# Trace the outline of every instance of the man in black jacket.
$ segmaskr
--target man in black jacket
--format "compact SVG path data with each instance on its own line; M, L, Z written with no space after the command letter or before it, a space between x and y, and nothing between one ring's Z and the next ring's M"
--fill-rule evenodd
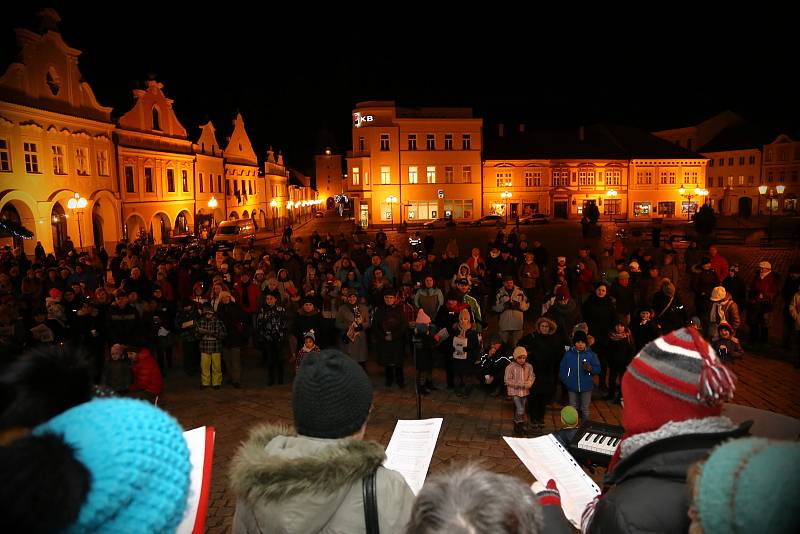
M747 435L750 422L737 427L727 418L721 416L723 402L732 399L735 377L723 366L710 346L694 328L683 328L648 343L630 364L621 384L625 401L622 418L625 431L621 442L612 458L604 483L604 493L583 512L584 531L589 533L632 532L686 533L689 527L689 494L686 487L687 468L695 462L706 458L713 447L728 439Z

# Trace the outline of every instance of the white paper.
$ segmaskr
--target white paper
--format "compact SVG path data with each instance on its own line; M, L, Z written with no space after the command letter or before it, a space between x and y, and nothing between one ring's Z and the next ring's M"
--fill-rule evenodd
M434 418L423 420L398 420L394 432L386 449L387 458L383 467L397 471L403 476L415 495L419 492L425 481L432 457L438 438L443 418Z
M560 492L562 507L567 518L576 528L580 528L581 516L586 507L601 491L591 478L585 473L572 456L557 440L552 434L535 438L516 438L504 437L505 441L537 480L546 485L549 479L554 479Z
M197 517L201 490L205 458L206 436L207 431L205 426L182 433L190 453L191 472L190 475L190 486L185 510L183 519L176 531L176 534L192 534Z

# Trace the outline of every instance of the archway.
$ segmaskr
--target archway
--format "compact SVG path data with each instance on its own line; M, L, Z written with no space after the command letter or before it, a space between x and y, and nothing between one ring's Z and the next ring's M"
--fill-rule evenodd
M103 232L104 222L102 215L102 209L100 201L96 201L92 209L92 228L95 250L98 250L102 247L104 247L104 236Z
M266 228L267 226L267 220L265 211L261 208L259 211L259 218L260 224L262 228Z
M175 235L185 235L190 233L191 226L190 221L191 216L187 210L182 210L178 215L175 221L174 232Z
M155 244L160 244L168 242L172 234L171 222L169 217L165 213L160 212L155 214L151 220L150 227L150 234Z
M232 211L229 215L229 220L235 220L239 219L239 216L237 212L236 211Z
M129 243L146 236L147 230L146 223L142 216L136 214L132 214L126 219L123 230L125 238Z
M9 225L15 227L23 227L22 218L16 207L12 202L7 202L0 211L0 220ZM0 233L0 246L10 245L14 248L23 246L23 238L10 232L5 233Z
M747 219L752 215L752 199L749 197L740 197L738 204L738 212L740 217Z
M63 208L59 202L55 202L51 211L51 227L53 239L53 248L57 254L63 254L63 246L68 236L67 233L67 217Z
M248 211L246 209L242 214L242 219L248 219L249 217Z
M100 190L93 193L91 197L93 203L91 207L91 228L95 250L99 250L101 246L107 250L113 250L114 246L122 239L122 222L120 219L120 215L119 207L116 200L111 193L105 190ZM89 234L89 228L87 228L87 234Z

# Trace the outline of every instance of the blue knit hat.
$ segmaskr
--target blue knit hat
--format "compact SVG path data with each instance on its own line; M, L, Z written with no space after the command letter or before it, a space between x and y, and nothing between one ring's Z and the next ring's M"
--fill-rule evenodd
M719 534L741 532L795 533L800 531L800 518L795 509L800 499L800 478L797 470L800 463L800 443L759 438L743 438L728 441L714 449L708 459L702 466L694 504L703 532Z
M133 533L174 532L183 518L187 502L191 468L188 449L181 428L175 420L163 411L143 401L117 398L113 399L97 399L73 408L34 429L34 435L56 434L74 449L75 457L89 470L91 478L90 488L76 521L66 532Z

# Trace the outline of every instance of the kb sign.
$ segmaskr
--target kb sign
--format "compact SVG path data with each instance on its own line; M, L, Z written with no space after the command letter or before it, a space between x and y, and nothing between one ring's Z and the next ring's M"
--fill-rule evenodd
M353 113L354 125L355 128L360 128L364 122L369 123L374 121L374 115L363 115L358 112Z

